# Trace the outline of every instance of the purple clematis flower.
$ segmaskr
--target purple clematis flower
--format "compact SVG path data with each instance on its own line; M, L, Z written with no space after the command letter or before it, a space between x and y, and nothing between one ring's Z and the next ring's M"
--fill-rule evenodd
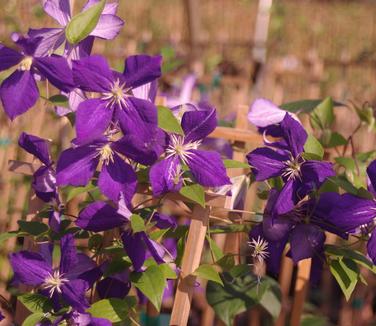
M274 207L277 203L279 196L277 189L272 189L265 209L263 222L252 229L249 235L250 240L254 245L255 252L258 247L255 242L261 243L262 241L267 243L267 252L265 260L267 264L268 271L274 274L279 274L281 258L287 242L290 242L290 250L287 254L296 263L303 259L310 258L315 258L319 261L323 254L325 238L325 230L336 234L347 239L347 233L336 225L328 218L333 207L332 203L338 199L340 195L336 193L323 193L318 200L313 198L302 203L286 214L276 215Z
M57 184L60 186L64 185L81 186L86 186L94 174L100 162L101 164L101 169L98 180L98 185L103 194L115 202L119 202L121 194L127 203L130 202L135 192L137 183L137 177L131 165L125 162L119 154L128 155L128 147L124 145L122 139L115 142L111 142L105 137L101 137L85 145L68 149L62 152L57 163ZM148 159L145 157L141 155L142 160Z
M109 230L118 227L122 228L121 238L124 245L124 248L132 262L135 270L140 270L148 256L152 256L157 263L164 263L164 256L166 252L163 246L149 238L146 232L142 231L134 233L130 230L129 219L132 213L129 210L125 215L123 211L117 210L104 202L99 201L90 204L80 212L78 219L76 220L76 224L82 229L95 232L99 232ZM176 227L176 222L169 218L158 213L154 213L151 221L156 223L159 228L163 229L171 227Z
M335 175L331 163L312 160L303 159L304 145L307 139L307 134L301 125L287 113L280 125L276 126L279 130L279 135L282 137L280 141L268 144L278 150L274 150L268 147L257 148L246 156L257 181L263 181L275 177L281 177L285 183L280 194L275 206L277 214L283 214L289 212L302 199L311 191L320 187L327 178Z
M76 59L90 54L94 39L95 36L104 39L113 39L118 35L125 22L115 15L118 7L118 1L106 4L97 24L94 29L87 38L75 46L70 45L66 40L65 33L65 28L71 20L71 15L70 0L43 0L43 7L45 12L54 19L55 19L61 27L55 28L30 29L28 35L32 37L41 37L42 39L36 50L36 53L41 56L45 56L54 52L55 51L66 42L66 52L68 56L71 56ZM82 11L86 11L92 6L98 3L101 0L88 0Z
M77 141L81 143L87 142L103 134L112 122L116 126L118 123L124 134L135 134L143 139L147 139L157 128L157 111L155 105L150 101L137 98L133 96L131 90L152 81L161 76L161 57L157 56L153 57L145 55L137 55L126 58L125 65L125 69L123 74L111 70L107 63L106 59L101 56L93 56L76 61L73 61L73 70L75 82L82 90L91 92L100 93L99 97L83 101L78 108L76 118L76 125Z
M232 183L226 174L226 170L219 154L215 152L206 151L198 149L203 139L211 133L215 128L217 124L216 110L212 108L209 110L193 111L185 112L182 117L181 124L185 135L170 134L165 158L159 162L153 165L150 171L150 179L154 195L157 196L169 191L178 191L182 186L183 182L182 178L183 170L183 166L187 165L196 182L207 187L215 187Z
M61 256L59 268L55 269L52 266L51 246L47 250L43 250L39 253L24 251L17 252L10 255L10 260L14 273L14 282L28 285L38 287L42 293L50 297L55 303L59 302L60 298L79 312L84 312L89 306L88 302L85 296L86 292L100 275L97 270L96 265L86 256L82 254L77 254L74 242L73 235L67 234L61 240Z
M35 74L45 77L54 86L63 91L68 92L74 88L74 82L71 70L66 59L60 56L53 55L48 57L42 57L35 54L36 49L41 40L40 38L19 38L16 43L20 46L21 51L19 52L0 44L0 72L17 65L17 69L7 78L2 83L0 87L0 96L5 112L11 120L24 113L30 109L35 104L39 97L39 91L36 83Z
M368 178L370 183L368 187L371 193L374 195L374 199L367 199L358 197L351 194L344 194L334 203L334 207L329 217L330 217L331 222L347 232L354 234L362 234L368 238L367 249L368 256L370 257L374 264L376 264L376 198L374 190L376 187L376 159L368 166L367 171Z

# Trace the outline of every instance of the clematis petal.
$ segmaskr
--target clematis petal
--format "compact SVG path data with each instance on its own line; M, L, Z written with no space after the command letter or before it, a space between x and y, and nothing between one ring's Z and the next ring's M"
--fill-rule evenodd
M179 191L182 186L181 171L181 166L178 157L170 157L154 164L151 168L149 175L152 188L154 196L159 196L169 191L174 192Z
M376 201L357 197L353 195L349 194L343 194L337 201L332 203L334 206L331 211L327 219L330 222L340 230L344 232L354 232L359 226L371 223L376 216Z
M71 280L61 286L62 294L63 299L70 305L75 309L80 312L84 312L90 306L86 298L85 293L89 288L88 283L82 280L77 279L75 280Z
M6 70L20 63L23 58L23 55L14 50L4 46L0 44L0 71Z
M287 166L283 163L289 159L287 155L279 153L271 149L266 147L261 147L263 148L258 148L247 154L247 158L248 162L257 181L263 181L270 178L280 176L286 167Z
M257 127L267 127L267 126L279 123L285 118L286 112L278 107L273 103L267 99L259 98L254 101L251 106L248 113L248 119L251 123Z
M98 283L96 288L101 299L110 298L115 298L124 299L127 294L128 294L131 288L131 283L129 282L124 282L117 279L113 277L108 277L98 282Z
M95 144L89 144L87 145L68 149L62 152L57 163L57 169L56 167L57 176L57 185L63 186L61 185L85 186L93 176L100 159L98 155L98 151Z
M86 91L97 92L101 93L110 91L113 80L113 76L110 68L105 58L99 55L94 55L78 60L74 60L72 64L74 81L82 90Z
M154 128L149 130L149 134L145 137L141 137L137 135L130 134L126 135L112 145L112 147L115 151L124 155L138 163L145 165L151 165L156 162L159 157L164 151L167 142L166 138L166 134L158 128Z
M124 134L131 134L136 135L142 139L146 139L149 135L151 130L156 130L158 122L157 113L157 109L155 105L149 101L136 98L137 97L128 97L126 107L117 107L115 111L115 119L119 121L120 127Z
M66 41L65 49L65 53L68 59L71 60L78 60L80 59L89 57L92 51L93 46L95 38L94 36L88 36L77 45L71 45L67 42Z
M371 235L370 239L368 240L367 247L367 251L368 255L371 259L374 265L375 264L376 266L376 231L374 230Z
M115 202L119 200L122 193L126 202L130 203L136 190L137 181L137 177L132 167L128 164L115 153L114 153L113 157L113 161L109 162L109 164L104 164L101 171L99 176L98 185L102 193Z
M67 60L63 57L54 55L47 57L42 57L34 58L33 64L43 76L47 78L53 85L64 92L68 92L74 89L75 85L73 80L73 76L72 71L68 64Z
M369 189L374 195L375 197L376 193L376 160L373 160L367 168L367 174L370 184Z
M157 80L153 81L133 89L132 90L133 95L137 98L145 100L149 100L150 102L154 103L156 98L158 85Z
M332 176L335 176L335 173L333 169L333 164L329 162L326 162L310 160L303 163L301 166L302 181L305 185L310 190L319 188L326 179Z
M277 215L281 215L290 212L302 197L299 197L299 191L298 191L301 185L300 181L296 179L295 180L291 179L286 182L281 191L275 203L274 207L275 211L274 211Z
M207 187L215 187L222 186L228 184L232 184L226 173L224 165L219 153L207 151L199 150L190 150L189 152L190 154L187 160L187 164L196 181L200 184Z
M65 33L63 28L43 28L41 29L29 29L28 33L29 37L34 38L42 37L42 39L39 43L35 51L34 56L37 57L43 57L47 56L52 53L56 50L64 43L65 39Z
M44 164L48 166L51 163L49 151L49 145L47 140L24 132L20 135L18 142L18 145L29 153L33 155L37 158Z
M291 256L295 264L296 263L303 259L310 258L314 257L315 255L319 254L323 251L323 247L325 240L325 236L324 232L320 230L320 228L314 225L310 224L300 224L294 228L291 234L290 240L291 248Z
M177 223L175 219L175 218L172 217L155 211L152 217L152 222L156 222L156 224L155 226L161 229L173 228L177 227Z
M68 23L70 19L70 1L68 0L43 0L43 8L46 13L53 18L62 26L66 26Z
M63 274L67 273L77 265L78 261L77 253L74 241L74 238L72 234L68 233L61 238L60 242L61 250L60 267L59 269L61 274Z
M113 115L113 111L107 107L107 102L97 98L84 100L78 107L76 115L76 126L75 124L77 138L76 139L78 144L82 145L87 143L103 135L110 123Z
M142 238L151 255L158 264L161 264L165 262L163 258L166 252L163 246L149 238L146 234L145 232L140 232Z
M204 139L206 137L215 129L217 125L217 121L216 110L213 108L205 110L199 111L188 111L183 114L181 123L185 136L186 142L192 142Z
M135 55L133 56L129 56L125 61L125 66L123 74L126 85L131 88L135 88L148 83L160 77L161 76L161 72L162 56Z
M262 225L263 227L263 233L268 240L273 241L279 241L287 237L288 237L289 234L294 225L293 221L292 220L288 218L282 217L273 218L269 216L264 216Z
M139 271L143 265L144 261L145 261L147 252L142 238L141 232L135 233L133 234L129 231L123 233L121 237L124 245L124 248L129 257L132 262L135 271Z
M108 40L113 39L120 33L120 31L124 24L124 21L118 17L114 15L106 14L102 14L99 19L98 23L94 29L89 35L93 36Z
M47 202L51 201L54 198L56 198L56 177L55 172L50 168L46 166L42 166L34 173L33 178L32 186L38 197L44 201Z
M80 213L76 221L75 220L76 225L85 230L96 232L104 231L119 227L124 224L128 220L125 216L118 214L117 210L111 206L102 201L97 201L86 206Z
M36 286L42 284L47 276L52 273L52 269L50 265L46 262L40 254L26 251L21 251L16 253L10 254L10 261L14 274L14 281L17 283Z
M16 70L8 78L4 80L0 87L0 96L5 112L11 120L24 113L34 106L37 101L39 97L39 91L33 76L30 71L26 71Z
M290 116L290 114L286 113L284 118L281 123L281 128L283 133L283 137L285 141L286 141L293 156L296 157L301 153L302 153L304 149L304 145L306 141L308 136L306 132L300 123Z

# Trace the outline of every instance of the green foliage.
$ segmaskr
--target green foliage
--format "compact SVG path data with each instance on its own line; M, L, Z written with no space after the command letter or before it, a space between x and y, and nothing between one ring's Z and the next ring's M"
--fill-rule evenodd
M215 267L215 266L208 264L201 264L192 274L201 278L215 282L223 286L223 283L219 274Z
M22 326L34 326L38 324L38 322L39 322L45 319L44 313L42 312L35 312L27 317L22 324Z
M323 100L321 99L309 99L305 100L301 100L287 103L281 105L280 108L293 113L309 113L313 111ZM344 106L344 104L336 101L332 103L335 106Z
M69 186L65 187L65 192L67 193L66 202L68 202L77 196L81 194L86 193L94 190L98 188L92 183L89 183L89 184L83 187L77 187Z
M139 289L150 301L159 312L161 306L163 293L166 285L165 271L157 265L153 265L148 267L145 271L141 272L134 272L130 275L130 279L133 285Z
M157 106L158 110L158 125L159 127L167 132L175 133L177 134L184 135L183 129L182 128L179 122L170 109L166 107L162 106Z
M19 220L17 222L21 231L34 236L39 236L47 232L49 228L48 227L47 225L41 222L35 221L27 221Z
M335 117L333 107L334 109L334 104L332 98L328 97L325 99L315 107L315 108L311 113L310 117L312 126L316 129L325 130L325 129L329 129L334 121Z
M234 160L228 159L224 159L223 161L225 168L250 168L250 166L246 163Z
M274 319L278 317L281 307L281 296L278 284L276 281L268 277L261 278L259 282L257 277L249 273L249 265L244 268L239 268L245 265L240 265L240 267L232 270L230 273L222 273L223 286L213 281L209 281L207 285L206 294L208 302L213 308L217 316L227 325L233 325L234 318L239 314L259 304L263 306L271 315ZM244 274L245 269L248 273Z
M26 293L28 294L23 294L17 297L17 298L29 311L33 313L42 312L46 313L52 310L52 305L49 299L46 297L42 295L34 293Z
M203 207L205 207L205 193L204 189L201 185L197 184L191 184L193 185L188 185L181 188L179 192L180 192L180 194L198 204L202 206Z
M131 226L133 232L135 233L139 232L143 232L146 230L145 225L144 219L141 216L137 214L132 214L130 218Z
M54 95L49 98L48 99L49 102L56 106L58 106L68 108L69 106L68 97L61 94L56 94L58 95Z
M65 31L66 38L70 44L77 44L84 39L89 36L96 26L98 22L103 10L107 0L101 0L100 2L92 6L88 9L80 13L73 17L66 27Z
M322 160L322 159L324 155L324 149L320 143L313 135L309 134L306 142L304 146L305 155L304 153L305 158L310 159Z
M91 306L87 311L94 317L99 318L103 318L107 319L113 323L120 322L129 321L129 317L131 310L137 303L137 299L134 297L127 297L124 299L119 299L115 298L105 299L95 302Z

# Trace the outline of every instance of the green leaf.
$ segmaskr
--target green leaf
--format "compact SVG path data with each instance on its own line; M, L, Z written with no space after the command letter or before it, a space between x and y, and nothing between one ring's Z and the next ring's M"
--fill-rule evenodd
M17 222L20 228L20 230L24 232L34 236L38 236L48 231L48 229L49 229L47 225L43 223L35 221L27 221L19 220Z
M213 308L217 316L227 325L233 325L234 318L240 313L244 312L250 308L260 304L270 312L274 318L278 317L281 305L280 300L281 296L278 284L276 281L268 277L262 277L259 283L255 275L250 274L248 265L248 273L245 275L234 277L229 273L224 273L222 279L224 285L223 286L213 281L208 281L206 292L207 301ZM273 307L268 307L269 303L273 304Z
M223 161L225 168L250 168L250 166L246 163L234 160L228 159L224 159Z
M184 132L179 122L170 109L166 107L162 106L157 106L158 110L158 126L162 129L168 132L176 133L177 134L184 135Z
M144 272L133 272L130 277L132 284L140 290L150 301L159 312L161 306L163 293L166 286L166 280L163 271L156 265L148 267Z
M52 310L52 305L48 298L39 294L33 293L28 293L18 296L17 298L29 311L33 313L40 312L48 312Z
M135 233L139 232L143 232L146 230L145 225L144 219L139 215L137 214L132 214L130 218L132 231Z
M208 235L207 234L206 239L209 243L209 246L212 253L214 257L215 261L217 261L221 259L224 255L223 251L221 249L213 239Z
M306 142L304 145L304 149L305 153L311 154L315 155L320 161L323 158L324 154L324 149L321 144L313 135L309 134Z
M163 274L166 279L177 279L177 277L176 272L166 263L164 263L157 266L161 269L161 270Z
M223 283L220 277L218 272L213 265L207 264L201 264L193 273L193 275L200 277L204 279L212 281L220 284L223 285Z
M347 301L350 299L352 292L353 292L358 281L359 269L355 262L346 258L335 260L330 261L329 267L332 274L336 279L344 294Z
M58 106L64 107L67 108L69 107L68 97L64 96L65 95L57 94L59 95L54 95L49 98L48 101L52 103L53 105Z
M88 9L78 14L72 18L66 27L65 31L66 38L70 44L76 44L85 39L94 29L98 23L100 17L106 3L106 0L101 0L100 2L92 6Z
M292 102L287 103L280 106L281 109L294 113L298 113L302 112L305 113L309 113L315 109L322 101L322 99L317 99L311 100L313 99L309 99L307 100L303 100ZM334 106L344 106L344 104L340 102L335 101L333 102Z
M179 192L180 194L196 203L197 203L203 207L205 207L205 191L203 187L201 185L197 184L191 184L193 185L188 185L181 188Z
M94 184L90 183L87 186L83 187L70 187L72 186L66 187L67 193L67 197L66 201L68 202L77 196L83 193L86 193L93 190L97 188Z
M22 324L22 326L34 326L38 324L38 322L43 321L41 320L45 319L44 314L43 312L36 312L26 318Z
M346 145L347 143L347 139L337 132L331 132L330 135L329 139L327 143L323 143L326 148L330 148L339 146Z
M336 157L335 159L336 163L342 166L347 170L355 171L354 170L356 169L356 165L353 158L349 157Z
M137 301L135 297L128 297L124 299L119 299L115 298L105 299L95 302L91 306L87 311L94 317L99 318L103 318L107 319L113 323L120 322L127 320L130 312L131 308L135 306Z
M333 101L331 97L327 97L319 104L317 106L312 112L311 115L311 121L312 125L314 128L323 130L331 127L332 123L333 123L335 118L333 109L334 105Z
M235 262L234 255L230 254L227 254L224 256L216 262L216 266L217 264L222 270L227 272L231 270L235 265Z

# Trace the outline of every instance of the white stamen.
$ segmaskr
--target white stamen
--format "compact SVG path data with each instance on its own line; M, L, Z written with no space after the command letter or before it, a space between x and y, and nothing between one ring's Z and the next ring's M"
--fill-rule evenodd
M128 89L126 88L125 83L121 84L120 80L118 78L113 84L110 92L103 93L102 95L102 99L108 101L107 106L108 108L112 108L116 103L119 106L126 108L127 106L127 99L126 101Z
M178 156L184 164L187 164L188 159L191 158L192 154L191 150L194 150L198 148L198 147L201 143L201 141L189 142L185 143L185 140L183 136L181 136L173 134L172 136L171 134L171 141L167 149L166 150L167 155L166 158L168 158L174 156Z
M268 242L264 239L261 237L259 235L257 239L252 239L252 240L248 242L248 244L251 248L253 250L252 257L259 260L261 262L262 262L269 256L268 247Z
M24 58L19 64L19 69L22 71L30 71L32 65L33 59L32 57L28 56Z
M300 157L297 158L282 162L284 163L286 167L283 171L282 173L282 177L286 178L288 180L293 179L291 180L295 180L297 178L301 179L301 166L302 162L299 162Z
M59 274L61 273L57 270L52 273L54 274L49 273L49 274L45 279L43 285L42 283L42 288L45 289L49 290L49 294L51 298L52 297L56 291L61 294L61 286L65 283L69 281L68 279L64 278L63 277L64 274Z
M97 155L100 156L100 160L104 163L102 164L108 165L111 161L113 164L114 160L114 153L111 148L109 144L107 144L102 147L99 147Z

